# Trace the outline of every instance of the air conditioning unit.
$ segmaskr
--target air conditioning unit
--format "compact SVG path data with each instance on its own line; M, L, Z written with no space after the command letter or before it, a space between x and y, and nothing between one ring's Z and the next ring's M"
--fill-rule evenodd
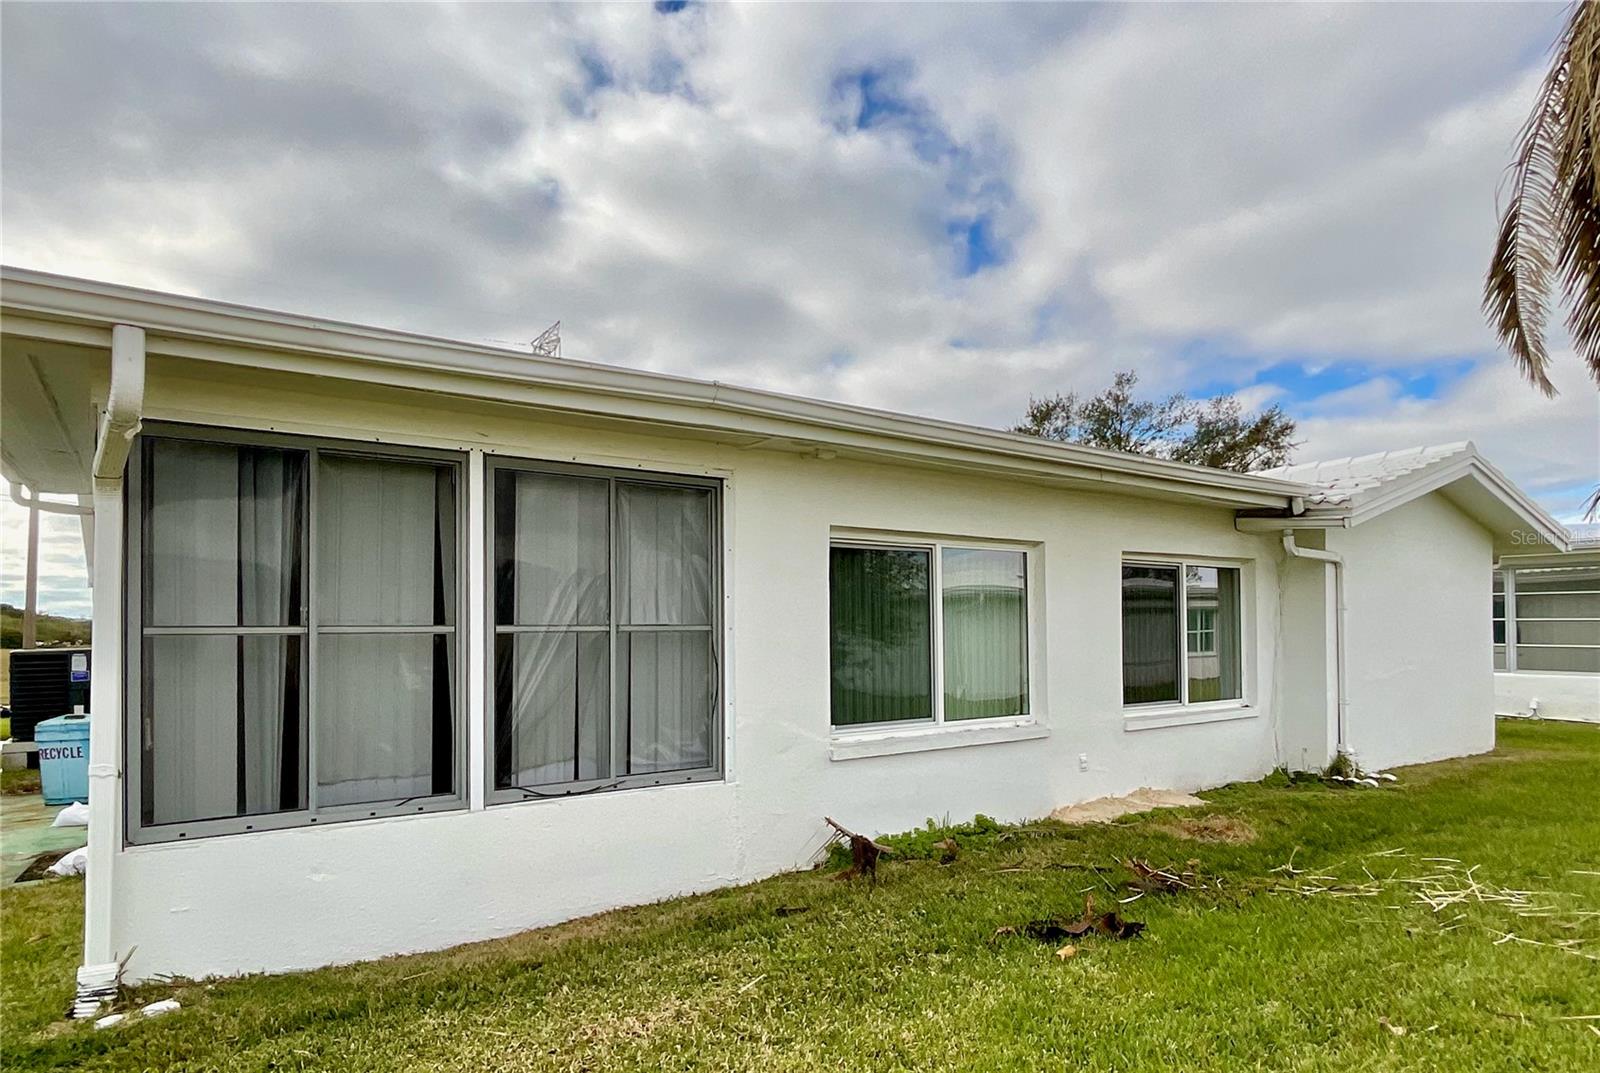
M34 741L36 724L41 721L70 713L79 705L88 708L91 649L84 647L50 647L11 650L9 654L11 730L13 741ZM37 766L36 754L31 754L29 767Z

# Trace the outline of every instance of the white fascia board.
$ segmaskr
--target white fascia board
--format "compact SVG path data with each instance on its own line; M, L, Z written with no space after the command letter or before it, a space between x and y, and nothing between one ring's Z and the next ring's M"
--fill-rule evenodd
M1192 499L1238 507L1283 507L1310 487L1294 481L1196 467L987 429L705 381L529 353L9 268L0 269L0 296L9 329L40 333L80 344L116 322L146 328L149 353L425 389L592 414L796 441L907 461L1041 479L1080 482L1149 495Z
M1351 523L1347 514L1324 512L1308 512L1298 515L1270 516L1245 515L1235 518L1235 526L1240 532L1255 533L1273 533L1289 530L1340 529L1349 527Z
M1575 543L1566 551L1551 547L1542 551L1510 552L1501 553L1496 558L1496 566L1519 568L1542 567L1581 566L1600 563L1600 545Z

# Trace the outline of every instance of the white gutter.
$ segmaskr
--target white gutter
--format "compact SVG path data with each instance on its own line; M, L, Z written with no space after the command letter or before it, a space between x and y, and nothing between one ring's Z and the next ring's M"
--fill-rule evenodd
M45 513L68 515L81 515L92 514L92 508L85 502L84 497L80 495L77 503L66 503L41 499L25 486L12 481L9 486L10 497L17 505L26 509L36 509Z
M111 366L110 386L104 416L100 426L91 475L98 486L103 480L120 483L131 447L132 440L139 430L142 413L145 382L145 329L118 323L112 329Z
M1346 668L1346 605L1344 591L1343 558L1335 552L1301 547L1296 543L1293 528L1284 528L1282 539L1284 549L1292 557L1324 562L1333 569L1335 596L1335 652L1336 724L1336 749L1339 754L1347 753L1346 729L1347 691Z
M93 569L92 675L90 687L89 798L88 851L84 905L83 958L77 973L73 1017L89 1017L116 994L125 953L116 949L114 899L123 838L123 647L124 627L122 543L124 532L122 484L132 442L140 426L145 386L145 331L141 328L118 323L113 326L110 386L93 460Z
M833 450L843 449L937 464L958 464L974 472L1076 480L1159 496L1176 494L1229 506L1283 509L1291 498L1307 494L1306 484L1267 476L1234 473L867 408L566 358L548 358L518 351L5 267L0 272L5 333L15 336L49 338L84 346L103 346L104 325L139 323L151 333L150 348L159 355L297 372L563 409L589 417L604 416L759 438L775 436Z

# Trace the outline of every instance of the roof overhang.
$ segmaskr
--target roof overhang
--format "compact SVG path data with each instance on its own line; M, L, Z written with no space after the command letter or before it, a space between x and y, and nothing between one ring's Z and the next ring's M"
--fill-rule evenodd
M47 385L68 355L109 353L112 326L126 323L146 330L146 353L221 366L296 373L530 407L586 421L619 421L703 435L749 447L825 453L1243 509L1291 509L1308 486L1288 480L1208 469L982 428L705 381L302 316L7 267L0 270L0 323L7 373L29 359ZM6 462L8 476L31 484L42 473L38 491L82 491L60 485L61 466L46 466L22 453ZM75 411L85 403L87 381L72 386L62 379L60 407ZM81 431L74 429L59 441L82 454ZM30 405L29 432L44 426Z
M1240 518L1239 527L1248 531L1289 527L1310 529L1347 528L1366 523L1423 496L1437 492L1493 534L1496 556L1539 547L1561 553L1569 549L1569 532L1470 445L1443 460L1372 489L1362 491L1343 504L1310 506L1302 516L1292 519L1260 517Z

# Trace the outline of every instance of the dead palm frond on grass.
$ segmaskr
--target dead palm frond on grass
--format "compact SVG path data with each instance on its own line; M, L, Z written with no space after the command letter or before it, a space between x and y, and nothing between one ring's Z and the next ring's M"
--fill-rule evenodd
M1600 384L1600 164L1595 148L1600 132L1600 10L1591 2L1575 3L1532 112L1522 132L1517 155L1509 170L1506 202L1485 286L1484 310L1521 374L1547 396L1557 394L1548 373L1547 322L1555 290L1559 285L1567 312L1566 327L1592 378Z

